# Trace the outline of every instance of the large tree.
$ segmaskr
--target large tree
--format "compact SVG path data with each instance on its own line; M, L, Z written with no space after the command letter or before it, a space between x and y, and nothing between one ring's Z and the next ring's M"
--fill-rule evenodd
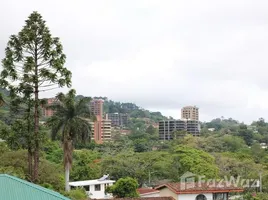
M80 142L84 143L90 139L91 128L89 120L94 120L94 116L90 113L89 104L91 98L83 98L75 102L75 90L70 90L67 94L59 93L57 97L58 102L49 107L55 111L55 114L48 120L47 124L51 127L52 131L52 139L56 138L59 132L61 132L61 136L63 143L64 158L65 176L65 190L69 192L69 180L70 170L72 163L72 159L73 147L75 142Z
M5 50L5 57L2 61L3 69L1 73L0 84L4 88L9 89L11 93L11 97L17 95L25 99L29 99L33 98L34 102L34 170L32 180L36 181L38 177L39 153L40 144L39 143L39 106L40 102L39 97L40 92L71 85L71 72L67 70L64 66L66 56L64 55L62 46L58 38L52 36L45 22L40 14L34 11L28 18L25 25L17 35L11 35L10 39Z

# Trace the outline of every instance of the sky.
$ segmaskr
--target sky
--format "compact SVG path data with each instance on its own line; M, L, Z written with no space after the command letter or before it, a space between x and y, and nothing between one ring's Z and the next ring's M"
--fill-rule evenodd
M217 117L232 118L248 123L261 117L268 119L268 0L117 0L22 0L2 0L0 8L0 58L4 58L4 50L10 34L17 34L32 11L38 11L46 21L53 36L60 37L67 58L66 67L72 71L72 87L76 89L77 93L86 96L105 96L112 100L124 102L132 102L146 109L153 111L159 111L165 115L180 119L180 111L183 106L194 105L199 107L201 121L208 121ZM41 94L46 97L51 97L61 90L66 93L67 89L61 89Z

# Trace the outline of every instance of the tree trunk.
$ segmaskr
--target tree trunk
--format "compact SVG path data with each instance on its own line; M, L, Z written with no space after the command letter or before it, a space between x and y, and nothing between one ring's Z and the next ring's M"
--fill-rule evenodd
M31 148L28 148L28 172L29 178L31 181L33 177L32 168L33 163L31 162L33 161Z
M68 163L66 163L65 168L65 191L69 192L70 190L69 182L70 168L70 164Z
M35 145L34 150L34 174L33 178L34 182L36 182L38 178L39 159L39 133L38 135L39 129L39 103L38 78L38 60L37 55L38 57L37 49L37 45L36 43L35 50L35 78L34 93L35 97L34 106L34 141Z

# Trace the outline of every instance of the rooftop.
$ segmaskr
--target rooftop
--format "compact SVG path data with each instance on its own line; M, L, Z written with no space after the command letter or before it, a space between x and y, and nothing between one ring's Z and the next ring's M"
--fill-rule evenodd
M212 184L214 183L209 184L199 183L166 183L168 184L164 184L157 187L155 189L159 190L166 187L170 189L172 191L177 194L188 194L204 192L218 193L221 192L243 192L243 188L237 187L227 183L218 183Z
M137 190L139 194L148 194L155 193L159 193L160 191L155 189L149 188L138 188Z
M113 200L176 200L172 197L138 197L136 198L113 198ZM106 199L97 199L100 200L108 200Z
M70 199L58 193L40 186L26 181L13 176L12 176L5 174L0 174L0 198L6 200L17 200L15 199L24 200L37 200L35 199L42 200L70 200Z
M82 181L70 182L69 185L72 186L82 186L93 185L104 184L109 183L113 183L116 181L112 180L102 180L97 179L93 180L88 180Z

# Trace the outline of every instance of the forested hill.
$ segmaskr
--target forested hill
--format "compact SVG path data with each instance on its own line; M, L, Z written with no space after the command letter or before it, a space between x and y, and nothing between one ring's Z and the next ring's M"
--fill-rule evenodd
M104 101L104 112L107 113L127 113L129 114L131 118L147 118L152 120L155 122L157 122L164 119L167 119L167 117L163 116L161 112L152 112L148 110L146 110L137 105L133 103L127 102L118 102L111 100L110 100L106 97L95 97L93 98L103 99Z
M162 112L152 112L148 110L146 110L133 103L127 102L118 102L111 100L110 100L106 97L92 97L94 98L103 99L104 101L104 112L107 113L125 113L129 114L131 118L147 118L155 122L157 122L164 119L166 119L168 118L164 116L160 113ZM9 97L8 99L9 92L8 90L0 88L0 93L3 95L4 99L8 101ZM77 95L76 99L80 99L84 97L83 95ZM0 108L0 111L4 109L5 108Z

